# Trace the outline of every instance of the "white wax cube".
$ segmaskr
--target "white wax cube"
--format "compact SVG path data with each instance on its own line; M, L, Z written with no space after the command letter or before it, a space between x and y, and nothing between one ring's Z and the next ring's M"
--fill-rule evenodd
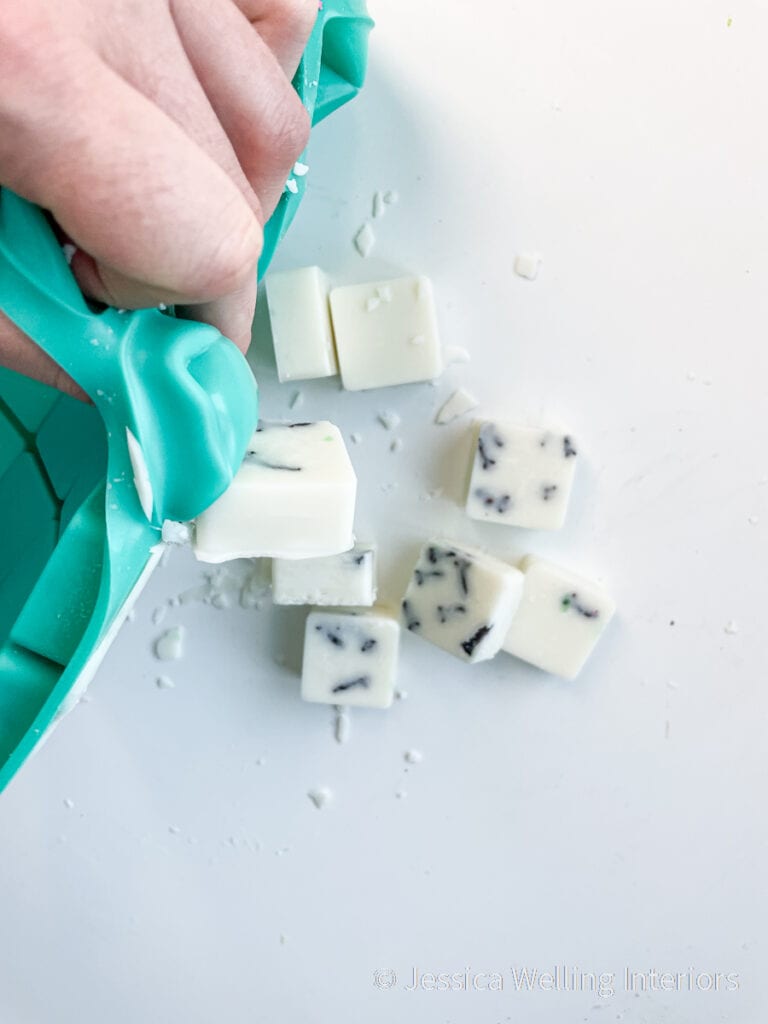
M337 555L305 559L275 559L272 564L272 589L274 604L281 605L372 606L376 598L375 547L358 543L349 551Z
M476 426L477 433L466 503L466 512L471 518L536 529L556 529L562 526L565 518L575 470L577 451L571 436L542 429L522 427L499 421L483 421Z
M520 571L481 551L456 545L444 540L436 540L424 545L402 603L402 617L407 629L465 661L478 662L493 657L501 647L521 598L524 577Z
M431 282L425 277L406 277L394 280L335 288L330 295L331 312L343 385L346 389L357 390L431 380L439 376L443 368Z
M302 698L308 701L342 705L387 708L392 703L397 669L400 627L395 619L383 612L323 611L313 611L307 618L302 671Z
M267 300L279 380L282 382L332 376L338 372L328 301L329 286L325 274L316 266L269 274L265 281Z
M356 492L356 477L338 428L326 420L314 423L263 424L252 436L244 461L227 491L197 519L194 548L197 559L208 562L219 562L244 557L307 558L336 554L351 548Z
M602 588L556 565L529 556L520 564L524 574L523 597L504 642L504 650L548 672L570 679L576 677L615 612L615 604Z

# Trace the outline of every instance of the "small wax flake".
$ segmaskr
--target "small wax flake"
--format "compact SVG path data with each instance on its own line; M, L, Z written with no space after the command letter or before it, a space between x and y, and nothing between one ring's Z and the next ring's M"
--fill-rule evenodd
M478 406L478 402L476 398L463 388L459 388L452 394L440 408L437 413L435 419L436 424L443 425L452 421L464 415Z
M326 787L322 787L308 791L307 795L310 800L317 809L321 810L331 802L333 795L331 791Z
M293 194L298 194L298 184L294 178L290 178L286 181L286 185L285 187L287 191Z
M308 165L301 162L295 162L293 169L293 174L297 177L303 177L308 173L309 167Z
M522 253L516 256L514 263L514 271L519 276L531 280L536 279L541 261L541 257L537 254L533 253Z
M183 626L179 626L169 629L164 633L155 641L154 648L155 655L158 660L176 660L182 657L184 649L184 643L185 631Z
M375 243L375 235L369 222L365 222L358 230L353 239L355 247L361 257L365 258L369 255L373 248Z
M386 410L379 413L377 418L384 428L389 431L396 429L400 425L401 419L398 413L392 410Z

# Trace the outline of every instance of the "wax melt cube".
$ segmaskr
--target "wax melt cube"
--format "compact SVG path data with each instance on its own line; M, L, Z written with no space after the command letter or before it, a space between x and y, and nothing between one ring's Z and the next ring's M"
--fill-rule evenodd
M394 618L382 611L375 610L362 612L317 610L309 614L306 625L302 677L302 698L308 701L342 705L386 708L392 703L397 669L400 627Z
M476 424L476 439L466 501L466 511L470 518L534 529L557 529L563 525L573 481L577 452L572 436L542 429L517 426L499 421L483 421Z
M343 385L346 389L357 390L430 380L440 376L443 368L431 282L425 277L404 277L399 279L335 288L330 295L331 312Z
M549 562L529 556L520 563L524 574L523 597L503 644L504 650L548 672L570 679L577 676L614 613L615 605L603 588Z
M305 559L275 559L272 564L272 589L274 604L281 605L372 606L376 598L375 549L372 545L358 543L349 551L337 555Z
M420 554L402 604L402 618L407 629L465 661L476 662L492 658L501 647L521 597L524 577L520 571L497 559L478 550L456 545L444 540L434 540L425 545Z
M315 266L269 274L265 283L278 375L280 382L333 376L339 372L333 338L328 301L329 286L325 274Z
M263 424L253 435L243 462L228 490L197 519L194 548L197 559L208 562L219 562L242 557L308 558L337 554L353 546L352 530L356 495L356 477L338 428L326 420L314 423Z

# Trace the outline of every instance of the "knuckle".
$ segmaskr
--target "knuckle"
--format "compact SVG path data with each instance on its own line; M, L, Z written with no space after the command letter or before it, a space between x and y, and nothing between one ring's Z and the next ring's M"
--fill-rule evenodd
M316 19L318 9L317 0L276 0L276 16L292 27L296 35L306 34L310 31Z
M310 121L308 113L297 97L293 94L294 98L281 106L279 114L275 117L272 127L272 136L271 145L277 161L281 164L291 165L306 147L309 139L310 129Z
M0 25L0 80L16 81L38 70L40 59L40 36L44 29L32 13L20 4L13 4L8 11L4 10Z
M186 290L198 301L219 298L237 291L244 287L255 274L256 265L261 252L263 239L260 226L255 216L251 216L246 220L240 219L236 227L224 233L213 251L199 268Z

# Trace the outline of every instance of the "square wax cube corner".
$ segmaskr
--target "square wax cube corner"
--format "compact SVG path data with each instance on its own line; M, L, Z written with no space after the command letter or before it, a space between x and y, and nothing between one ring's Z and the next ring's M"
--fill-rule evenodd
M327 277L319 267L311 266L297 269L270 273L265 280L265 287L278 375L281 382L322 378L339 374L329 308L329 283Z
M614 614L615 604L603 587L553 563L529 555L520 563L524 576L523 596L503 644L505 651L549 673L571 680L578 675Z
M278 605L310 605L362 607L374 605L376 597L376 551L375 546L358 542L352 549L337 555L304 559L275 559L272 564L273 602Z
M302 673L302 696L305 701L362 707L387 708L392 704L397 673L400 629L398 622L384 610L372 609L360 612L351 610L317 610L310 613L306 623Z
M492 658L501 648L520 601L523 589L523 575L518 569L484 552L437 538L425 544L419 556L401 606L403 622L408 630L465 661L476 662Z
M340 432L336 426L326 421L311 423L263 423L253 435L243 462L230 486L214 504L196 519L194 553L200 561L219 562L245 557L306 558L334 555L352 548L357 480Z
M432 285L427 277L411 276L391 280L333 288L330 295L331 313L343 386L349 390L361 390L417 382L430 381L442 374L443 366Z
M473 519L532 529L559 529L565 520L574 477L577 454L576 446L571 435L540 428L524 427L497 420L486 420L477 422L465 507L468 516Z

